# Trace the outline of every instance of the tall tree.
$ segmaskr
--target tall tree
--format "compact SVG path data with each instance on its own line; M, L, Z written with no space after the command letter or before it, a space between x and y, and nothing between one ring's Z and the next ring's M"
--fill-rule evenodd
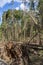
M30 0L30 10L34 10L34 0Z
M26 9L26 7L25 7L24 6L24 14L23 19L25 17ZM27 0L22 0L23 4L26 6L26 1ZM26 32L24 27L24 29L24 41L25 39ZM26 22L27 21L24 21L24 26Z
M42 28L43 30L43 0L39 0L39 6L38 4L39 10L39 11L41 19Z

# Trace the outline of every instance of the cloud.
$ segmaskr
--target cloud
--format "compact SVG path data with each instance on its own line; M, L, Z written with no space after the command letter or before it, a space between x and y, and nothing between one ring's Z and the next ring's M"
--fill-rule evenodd
M6 3L10 3L12 1L10 0L0 0L0 7L3 7Z
M18 2L22 2L23 0L13 0ZM29 0L26 0L26 2L29 2ZM24 0L25 1L25 0Z
M21 3L20 8L21 10L25 11L25 10L29 11L29 6L24 5L24 3Z
M25 10L26 8L26 6L22 3L21 2L20 8L21 10Z
M0 7L3 7L6 3L10 3L12 0L0 0ZM14 0L14 1L18 2L22 2L22 0ZM29 0L25 0L28 2L29 2Z
M19 7L14 8L17 10L19 10Z
M3 7L6 3L10 3L12 0L0 0L0 7ZM22 2L22 0L14 0L14 1L18 2Z
M22 2L22 0L21 0L15 0L13 1Z

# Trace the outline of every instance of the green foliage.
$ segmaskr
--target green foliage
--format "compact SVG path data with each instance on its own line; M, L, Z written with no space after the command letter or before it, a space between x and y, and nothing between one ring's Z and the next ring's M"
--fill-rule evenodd
M26 13L20 10L9 10L3 13L3 16L2 16L2 25L1 25L1 29L3 30L0 32L0 35L1 35L1 32L3 33L3 35L5 37L5 39L7 39L7 40L18 40L20 38L20 35L22 38L26 36L27 37L31 36L32 34L31 33L35 34L35 31L36 31L36 25L33 24L32 20L28 13ZM42 1L43 2L43 0L40 0L39 3L38 7L39 7L40 17L41 17L41 19L43 21L43 6L42 5L43 5ZM32 1L30 1L31 2L31 10L30 11L34 8L34 3L33 3L34 1L32 0ZM32 28L33 28L33 31L32 31ZM24 36L24 33L25 33L25 36ZM42 23L43 23L43 22ZM34 26L33 25L34 25ZM30 31L31 31L31 32ZM31 34L31 35L30 34Z
M8 11L4 13L2 19L3 17L3 21L1 27L2 27L3 37L4 35L5 39L10 40L20 39L17 37L20 37L18 36L22 34L23 37L24 31L24 26L26 28L26 32L29 32L30 28L29 23L29 15L27 14L26 13L24 17L24 12L20 10L15 10L11 11L13 10L8 10ZM24 23L25 23L25 24L24 25ZM28 24L28 25L27 26L27 24ZM29 29L29 30L28 31L28 29ZM26 34L26 36L27 36L27 35Z
M14 10L14 17L19 20L22 18L22 11L18 10L20 11L16 10Z

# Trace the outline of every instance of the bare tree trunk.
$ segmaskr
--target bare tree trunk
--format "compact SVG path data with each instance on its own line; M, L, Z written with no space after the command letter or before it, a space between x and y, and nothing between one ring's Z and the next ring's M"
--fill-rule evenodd
M42 45L41 41L41 37L40 32L42 30L38 29L38 33L39 39L39 44Z
M25 40L25 28L24 30L24 42Z
M30 34L30 40L33 36L33 28L34 24L35 23L31 22ZM32 42L31 40L30 43Z

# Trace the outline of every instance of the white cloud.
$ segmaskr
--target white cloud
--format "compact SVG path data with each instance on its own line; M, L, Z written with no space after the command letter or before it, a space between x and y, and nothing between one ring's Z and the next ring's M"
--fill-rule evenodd
M10 3L12 0L0 0L0 7L3 7L6 3ZM23 0L13 0L17 2L22 2ZM30 0L26 0L28 3ZM35 3L37 0L34 0ZM24 0L25 1L25 0ZM38 0L39 1L39 0Z
M0 7L3 7L6 3L10 3L12 1L10 0L0 0Z
M26 11L24 10L29 11L29 7L24 5L24 3L21 3L20 8L21 10Z
M12 0L0 0L0 7L3 7L6 3L10 3ZM18 2L22 2L22 0L14 0L14 1Z
M10 3L12 0L0 0L0 7L3 7L6 3ZM14 0L14 1L18 2L22 2L24 0ZM29 2L29 0L25 0L28 2Z
M26 6L22 3L20 6L21 9L24 10L26 9Z
M22 0L21 0L15 0L13 1L22 2Z
M19 10L19 7L16 7L16 10Z
M13 0L18 2L22 2L23 0ZM29 2L29 0L26 0L27 2ZM25 1L25 0L24 0Z

